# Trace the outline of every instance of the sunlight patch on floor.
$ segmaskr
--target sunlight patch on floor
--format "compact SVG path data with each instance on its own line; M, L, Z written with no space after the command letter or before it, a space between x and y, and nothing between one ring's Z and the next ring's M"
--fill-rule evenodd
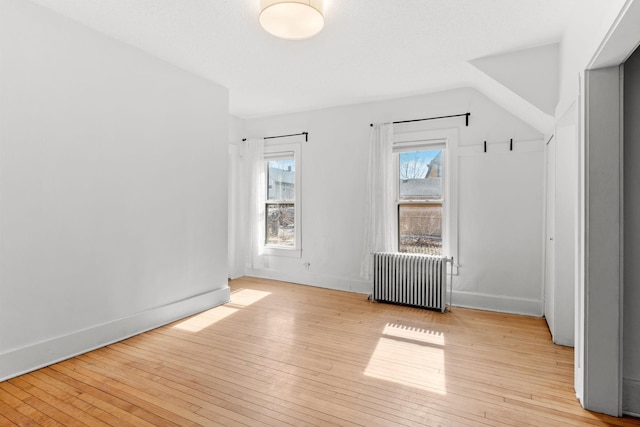
M232 314L236 313L239 309L228 307L223 305L207 311L208 312L201 313L175 325L171 328L191 332L199 332L204 329L227 317Z
M419 342L429 343L441 346L444 346L445 342L444 335L442 332L434 331L397 324L390 324L388 323L383 330L383 335L391 336L413 340Z
M173 326L172 328L190 332L199 332L206 328L248 306L262 299L270 294L270 292L266 292L248 289L241 289L232 293L230 302L194 316Z
M433 392L444 395L446 391L444 349L445 342L444 333L397 324L387 324L383 330L382 336L379 340L366 368L364 374L371 377Z
M268 292L250 289L239 289L231 294L231 300L229 304L235 307L240 307L242 308L250 305L270 295L272 292Z

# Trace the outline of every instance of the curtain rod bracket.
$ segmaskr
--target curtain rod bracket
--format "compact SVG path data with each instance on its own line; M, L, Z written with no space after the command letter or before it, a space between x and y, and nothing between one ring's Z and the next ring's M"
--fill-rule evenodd
M511 138L509 142L509 151L513 151L513 138ZM486 154L487 151L487 147L488 145L486 140L484 141L483 142L483 150Z

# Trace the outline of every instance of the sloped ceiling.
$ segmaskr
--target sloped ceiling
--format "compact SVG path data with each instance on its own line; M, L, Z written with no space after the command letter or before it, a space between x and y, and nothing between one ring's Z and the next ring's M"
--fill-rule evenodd
M474 66L548 115L553 116L558 99L559 91L559 44L550 45L476 59L469 62Z
M543 105L504 80L487 77L495 74L475 62L480 69L468 64L472 60L560 42L567 25L578 20L593 21L604 10L622 7L622 0L325 0L326 27L319 35L309 40L293 42L278 39L264 32L258 22L259 0L31 0L34 2L230 89L230 114L245 118L293 112L407 96L466 86L477 88L514 114L538 128L547 127L551 119L547 102Z

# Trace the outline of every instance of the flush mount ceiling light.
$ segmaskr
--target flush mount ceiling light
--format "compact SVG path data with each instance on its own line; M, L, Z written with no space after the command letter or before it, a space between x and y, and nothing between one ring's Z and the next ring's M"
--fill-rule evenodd
M309 38L320 32L324 25L324 20L322 6L322 0L261 0L261 11L259 20L263 28L272 35L285 39L294 40L299 40Z

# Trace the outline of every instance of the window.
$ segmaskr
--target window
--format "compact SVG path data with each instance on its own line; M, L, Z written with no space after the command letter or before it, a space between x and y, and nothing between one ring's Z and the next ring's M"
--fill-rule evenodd
M265 210L265 222L266 226L265 235L265 245L271 245L289 247L295 247L295 160L287 158L267 160L267 196Z
M397 200L398 248L400 252L421 253L432 255L443 255L443 223L444 201L443 181L445 164L443 158L445 149L437 145L431 146L427 145L419 146L414 146L403 149L396 146L398 165L398 195Z
M264 241L265 253L278 255L293 256L300 256L300 221L299 198L300 194L299 181L300 174L298 156L298 144L288 144L276 146L265 146L265 173L266 179L264 220Z

